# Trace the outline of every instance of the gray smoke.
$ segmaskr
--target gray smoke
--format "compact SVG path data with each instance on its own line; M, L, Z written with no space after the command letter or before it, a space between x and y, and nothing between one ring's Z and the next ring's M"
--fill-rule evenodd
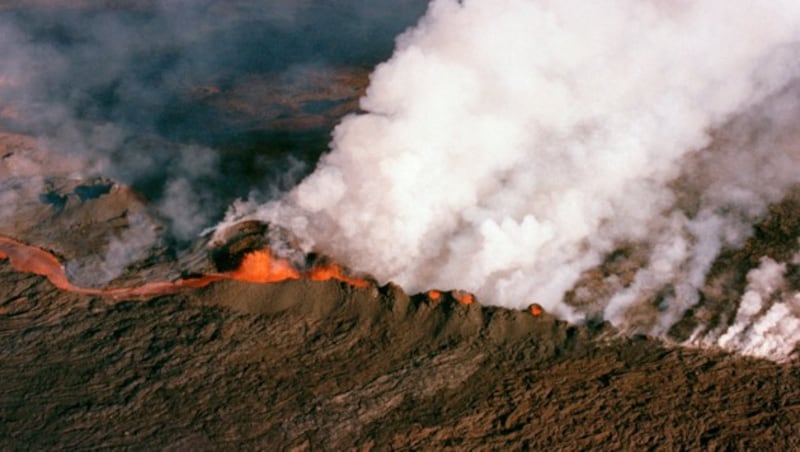
M390 53L392 36L421 14L425 0L408 0L398 3L345 0L333 3L286 0L264 2L253 0L135 0L119 2L41 2L3 2L0 11L0 128L39 137L53 153L85 161L81 172L86 176L101 174L127 184L146 196L168 221L174 238L186 240L220 219L227 205L237 197L246 196L256 189L254 173L279 176L298 166L287 148L259 157L257 144L248 145L254 124L217 124L223 115L201 100L202 90L210 85L220 89L236 85L249 76L279 77L284 72L296 80L305 76L302 68L336 66L371 66ZM259 190L260 199L267 199L275 191L268 187ZM238 146L241 151L218 150Z

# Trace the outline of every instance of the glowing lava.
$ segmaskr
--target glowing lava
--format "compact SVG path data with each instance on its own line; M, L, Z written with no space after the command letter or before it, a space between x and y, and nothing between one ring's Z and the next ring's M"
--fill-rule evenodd
M249 282L271 283L304 278L315 281L337 280L359 288L364 288L372 285L368 280L347 275L342 267L333 263L328 263L316 265L306 272L300 272L287 260L275 257L267 248L250 252L244 256L238 269L228 274L234 280Z
M289 262L283 259L276 259L268 249L253 251L245 255L238 269L229 273L230 277L235 280L247 282L266 283L270 283L279 282L287 280L299 279L301 275Z
M200 288L216 281L222 280L226 276L213 274L189 279L182 279L172 282L153 282L134 287L111 289L99 289L80 287L76 286L69 282L64 269L59 260L52 254L42 249L21 243L9 238L0 236L0 259L9 259L12 267L21 272L31 273L46 277L57 289L90 295L109 296L115 298L130 297L134 298L164 295L174 293L186 288Z
M108 289L89 288L76 286L69 281L63 266L58 258L48 251L0 236L0 260L9 259L12 266L19 271L44 276L58 289L87 295L108 296L117 299L151 297L172 294L188 288L201 288L221 280L233 280L254 283L276 283L289 280L308 279L314 281L336 280L358 288L365 288L374 285L371 280L348 275L344 268L332 262L320 262L307 271L301 271L294 267L289 260L276 257L269 249L254 250L244 255L238 268L230 272L208 274L195 277L171 281L151 282L132 287ZM455 290L450 293L455 300L465 306L475 303L475 296L471 293L461 290ZM433 302L439 302L445 294L438 290L430 290L425 294ZM542 311L538 305L531 305L530 310L533 315L540 315Z
M454 290L452 293L453 297L460 303L466 306L472 304L475 300L475 296L471 293L461 290Z
M203 275L195 278L180 279L175 281L152 282L133 287L110 289L102 289L79 287L69 282L63 266L57 257L45 250L19 242L9 238L0 236L0 259L9 259L12 266L19 271L44 276L58 289L89 295L108 296L115 298L130 298L147 297L171 294L187 288L202 288L214 282L226 279L257 283L270 283L307 278L314 281L338 280L359 288L367 287L372 284L367 280L346 275L343 269L335 264L327 264L318 266L305 273L298 271L287 260L274 257L268 249L257 250L246 254L238 268L230 272Z
M333 279L344 282L355 287L362 288L368 287L372 284L365 279L357 278L346 275L341 267L335 264L329 264L313 268L308 272L307 277L314 281L324 281Z

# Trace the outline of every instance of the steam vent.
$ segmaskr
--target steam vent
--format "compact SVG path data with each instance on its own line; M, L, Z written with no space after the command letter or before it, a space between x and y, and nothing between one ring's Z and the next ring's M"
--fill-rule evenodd
M0 450L443 450L800 450L800 24L800 2L617 0L319 0L76 1L0 1L0 382Z

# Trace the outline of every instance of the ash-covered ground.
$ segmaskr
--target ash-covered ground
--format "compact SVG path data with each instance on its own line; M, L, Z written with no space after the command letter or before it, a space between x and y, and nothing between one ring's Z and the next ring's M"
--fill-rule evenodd
M461 303L447 290L440 298L408 293L394 283L358 288L344 282L297 280L268 284L227 280L169 295L131 298L84 295L56 289L44 276L18 270L8 258L0 264L0 449L116 448L188 450L241 448L320 449L584 449L797 449L800 442L800 371L795 350L786 350L784 363L723 351L716 339L734 326L745 294L753 292L774 303L800 288L800 192L793 188L762 215L743 244L720 251L700 289L700 300L659 338L637 334L671 294L658 291L622 331L603 321L601 311L574 325L549 314ZM358 0L275 2L276 7L250 9L254 2L203 2L189 11L217 14L215 21L194 17L181 22L180 6L135 0L110 6L99 2L0 2L0 30L29 52L48 58L62 45L85 67L43 64L55 72L0 82L5 104L0 106L0 234L54 254L75 286L99 289L132 287L153 281L173 281L234 269L247 252L270 243L264 227L245 228L218 244L200 230L222 217L221 207L238 197L271 200L312 170L339 118L357 111L372 67L391 53L393 37L423 14L426 1L406 1L385 10ZM602 263L584 272L564 301L577 309L609 297L616 286L628 287L646 260L644 250L634 242L609 254ZM115 42L107 42L99 56L85 53L105 37L109 27L144 45L119 52ZM254 34L262 49L229 54ZM774 288L759 287L756 275L773 275ZM694 336L700 328L717 334L710 343ZM165 25L196 27L182 33L164 32ZM11 25L35 29L28 42ZM693 184L702 186L702 174L688 174ZM50 89L30 98L30 87ZM206 209L200 221L190 221L198 209ZM47 84L79 79L77 86ZM136 39L138 27L154 33ZM108 70L87 75L93 64ZM101 66L102 55L117 55Z

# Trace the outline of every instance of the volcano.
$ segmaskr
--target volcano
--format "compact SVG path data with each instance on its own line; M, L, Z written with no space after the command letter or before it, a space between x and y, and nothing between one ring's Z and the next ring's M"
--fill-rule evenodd
M358 444L367 447L558 447L564 445L612 448L632 445L679 447L783 447L797 438L794 382L799 374L795 363L782 364L710 350L680 347L642 336L623 336L606 322L572 326L533 306L529 312L458 302L466 294L436 291L410 296L396 285L358 284L338 280L317 281L292 270L285 281L242 282L230 277L187 276L165 283L141 283L143 277L130 268L122 278L130 287L82 290L69 286L59 262L50 253L5 239L2 243L0 306L4 381L2 442L8 447L70 448L85 445L191 448L331 445L336 448ZM263 252L263 225L248 224L229 242L206 254L207 265L241 269L250 256ZM775 223L793 222L794 205L786 204L762 227L776 232ZM742 255L720 262L720 274L739 271ZM749 247L781 247L781 240L772 236ZM47 269L32 264L45 261Z
M667 190L669 195L654 198L655 219L622 209L630 225L607 231L615 216L600 217L595 233L573 247L530 216L493 221L496 204L524 205L513 189L543 180L530 209L561 199L556 218L580 218L584 223L553 223L583 231L594 220L582 211L579 189L559 191L571 179L526 178L514 171L531 168L528 156L496 172L489 183L467 178L462 166L491 167L528 135L515 138L501 116L514 99L467 126L450 124L451 99L470 115L478 104L460 103L462 82L492 98L503 98L513 65L489 87L468 70L470 58L487 50L475 45L464 53L443 24L479 26L462 15L491 2L424 1L203 1L196 4L147 1L61 3L45 1L0 3L0 45L7 58L0 65L0 342L0 449L158 448L176 450L275 448L294 450L331 449L796 449L800 435L800 303L800 185L790 176L800 159L795 123L800 86L795 77L771 91L769 72L756 74L764 94L732 103L745 110L714 110L705 141L692 136L679 143L697 148L670 164L662 188L658 183L658 152L645 166L653 171L624 190ZM530 126L567 149L541 148L542 174L583 170L579 159L556 160L552 155L594 157L573 141L557 141L573 133L590 144L614 133L596 118L579 121L575 132L554 106L552 124ZM533 251L552 252L525 233L531 230L576 253L542 267ZM515 292L529 281L559 284L575 276L558 301L547 291ZM448 160L435 149L451 150L450 137L476 155L474 162ZM448 201L468 199L456 186L474 185L476 204L457 210ZM595 170L580 173L571 187L604 187L604 181L588 179ZM510 269L485 258L490 248L519 265ZM401 261L415 264L399 273L405 285L384 276ZM416 217L452 228L447 234L425 229ZM421 98L426 127L410 129ZM384 140L419 146L396 155ZM476 162L482 145L498 146L491 159ZM603 207L630 202L598 194L596 204ZM483 248L475 247L469 225L478 220ZM569 81L556 65L541 79ZM408 76L394 65L426 61ZM472 143L472 131L486 129L492 140ZM508 1L526 19L532 6ZM454 75L451 82L433 89L439 74ZM695 86L690 76L663 85ZM361 265L375 255L387 258L377 266ZM400 89L407 83L421 90L420 96ZM742 83L732 83L723 94L733 96ZM630 135L632 143L647 142L645 135Z

